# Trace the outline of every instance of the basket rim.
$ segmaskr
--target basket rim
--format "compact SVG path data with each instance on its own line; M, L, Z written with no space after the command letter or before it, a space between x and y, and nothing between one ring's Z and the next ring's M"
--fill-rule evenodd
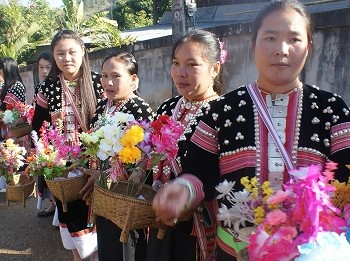
M108 189L104 188L99 184L97 180L96 181L94 185L95 188L101 190L106 194L116 195L125 199L127 199L130 201L135 201L141 203L145 205L152 205L152 200L142 199L137 198L132 196L127 195L112 191ZM143 185L143 187L144 187L152 191L153 191L152 187L148 185ZM117 181L125 184L128 182L122 181Z
M28 123L24 123L19 125L18 125L14 127L9 126L11 127L8 127L11 129L9 130L14 130L26 128L32 128L32 126Z
M33 185L31 184L35 183L35 180L33 176L30 176L30 182L27 183L22 185L15 184L15 185L6 184L6 187L14 188L18 188L25 187L29 185Z
M75 179L83 178L86 179L84 178L88 179L87 178L85 174L82 175L73 177L66 178L62 177L62 179L47 179L45 176L44 178L46 182L62 182Z

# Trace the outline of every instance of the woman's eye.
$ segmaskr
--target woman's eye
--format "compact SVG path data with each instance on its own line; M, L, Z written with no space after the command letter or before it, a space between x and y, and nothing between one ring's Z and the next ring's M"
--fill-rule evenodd
M264 38L268 41L274 41L276 39L274 37L271 36Z
M102 74L102 78L107 78L108 76L104 74Z
M172 61L172 65L178 65L178 62L176 61Z
M298 42L302 41L298 38L293 38L292 37L291 42L295 42L293 43Z

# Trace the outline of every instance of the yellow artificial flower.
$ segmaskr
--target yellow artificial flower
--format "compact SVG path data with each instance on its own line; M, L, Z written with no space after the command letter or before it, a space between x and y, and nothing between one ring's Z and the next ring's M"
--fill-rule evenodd
M120 159L121 162L126 164L131 163L131 164L136 163L140 158L141 160L141 150L139 149L135 146L127 146L125 147L119 151L118 155Z
M252 186L250 181L248 177L246 176L244 177L242 177L240 181L241 183L248 192L251 192L252 190Z
M132 146L136 145L144 139L144 132L143 128L137 125L133 125L126 131L124 135L121 139L120 141L123 146Z
M261 224L265 216L265 211L263 207L264 206L259 206L253 210L254 212L255 221L257 225Z
M256 177L253 177L250 181L253 187L257 187L258 183L258 181Z
M10 138L6 140L6 145L7 147L11 147L15 145L14 142L14 140Z

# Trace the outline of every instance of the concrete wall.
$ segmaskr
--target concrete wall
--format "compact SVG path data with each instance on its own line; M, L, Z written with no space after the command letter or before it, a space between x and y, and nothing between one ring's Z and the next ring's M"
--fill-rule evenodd
M338 93L343 96L344 100L350 105L350 54L349 50L350 40L350 13L349 8L314 15L315 29L314 39L315 49L300 77L308 84L314 84L325 90ZM134 46L128 46L123 49L133 52L139 63L139 68L140 88L141 96L155 109L166 99L171 97L172 93L172 86L170 74L171 58L171 36L136 43ZM249 83L256 79L257 73L254 63L253 56L251 49L251 22L217 26L209 29L216 33L225 44L225 47L228 51L228 57L226 62L223 67L226 86L226 92L234 89L241 85ZM92 69L99 72L103 58L114 50L108 49L89 54ZM32 84L32 67L28 67L23 69L21 73L28 90L28 98L32 95L30 92Z

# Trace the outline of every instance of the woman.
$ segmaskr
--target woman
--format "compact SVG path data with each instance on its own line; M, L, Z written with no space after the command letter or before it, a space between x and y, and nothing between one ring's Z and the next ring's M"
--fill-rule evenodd
M9 58L4 58L0 60L0 79L2 79L0 82L0 111L6 111L6 105L10 105L14 106L18 102L25 103L26 99L26 89L22 81L22 79L19 73L17 62L13 58L7 57ZM11 136L8 126L0 121L0 140L5 140Z
M273 1L260 11L256 18L253 33L253 48L258 74L257 80L248 86L241 87L225 95L218 101L212 104L211 108L201 121L192 137L192 141L183 171L191 177L198 177L192 180L183 178L180 182L173 182L155 196L153 205L158 217L165 223L169 225L177 218L196 208L201 199L211 200L216 196L215 186L224 180L236 182L233 188L237 191L241 190L240 179L245 176L256 177L261 182L269 180L274 188L281 188L282 184L288 180L287 168L273 139L268 138L268 131L250 96L250 91L262 96L262 103L267 105L276 129L287 151L296 167L308 166L312 164L325 164L328 159L340 163L335 178L346 182L350 173L344 166L349 163L349 135L350 122L349 109L340 97L301 82L299 76L312 45L312 33L310 16L303 4L295 0ZM218 229L218 261L232 260L244 245L234 239L232 231L222 225ZM183 193L187 195L177 200L172 200ZM220 198L219 202L229 204Z
M37 217L47 217L53 215L55 211L56 206L53 200L53 197L47 186L42 186L46 184L43 176L38 176L36 182L38 194L38 201L37 208L41 210L43 200L47 198L50 202L49 206L43 210L37 213ZM36 63L37 66L39 83L34 87L34 96L33 103L35 103L35 99L41 85L47 77L51 71L52 61L52 55L50 51L47 51L40 53Z
M26 96L26 89L22 81L21 77L19 73L18 68L16 61L12 58L5 58L0 60L0 111L6 111L6 104L14 106L18 102L25 102ZM8 125L4 124L0 117L0 141L3 141L10 137L13 138L9 130ZM4 191L6 187L6 184L4 176L0 176L0 191ZM19 141L22 145L26 146L27 140L26 138L22 138Z
M43 82L37 95L36 102L36 107L33 122L33 129L38 132L44 120L54 123L62 118L64 125L64 133L66 138L71 144L79 144L78 133L87 130L95 111L96 105L103 92L100 83L100 75L90 71L88 56L86 49L83 42L75 32L68 30L60 30L54 37L51 43L51 50L54 59L52 65L50 76ZM66 249L72 250L74 260L79 260L90 257L90 260L97 260L97 242L95 228L87 227L88 207L84 200L78 200L68 203L68 212L63 212L61 202L56 199L61 236L63 244Z
M34 92L35 91L34 95L36 96L39 90L40 86L48 76L51 70L52 64L52 55L50 51L46 51L41 53L37 59L36 63L38 72L38 76L39 84L35 86Z
M108 114L112 115L117 112L132 114L137 121L153 121L153 112L149 105L139 96L137 91L139 79L137 75L138 71L138 64L135 58L132 54L125 52L120 52L112 54L105 58L102 64L102 77L101 82L107 98L101 101L97 106L95 115L92 121L92 124L96 123L98 119L101 115ZM101 216L97 216L96 220L98 247L98 255L100 261L114 261L123 260L123 254L126 261L130 259L131 253L135 251L135 260L146 260L146 236L145 231L141 229L136 231L138 235L137 243L135 248L128 244L123 244L119 241L121 229L115 225L112 221ZM90 178L88 183L81 192L85 194L84 198L88 197L92 190L94 181L99 176L99 171L86 171L84 172L96 178Z
M218 98L222 91L222 73L221 66L224 61L225 55L225 51L221 49L219 40L215 35L207 31L199 30L195 30L180 39L173 47L172 58L171 75L174 83L180 96L171 99L164 102L159 108L157 113L170 115L176 120L180 121L185 128L182 136L178 144L179 148L177 159L171 162L161 162L156 170L154 174L154 188L168 182L180 176L188 151L188 144L198 122L204 111L210 108L209 102ZM150 236L148 247L148 261L154 261L179 260L183 261L188 260L207 260L214 255L216 223L210 221L215 219L215 214L216 206L215 202L206 202L207 204L201 213L196 213L193 218L193 213L176 224L169 224L174 227L166 230L166 237L162 241L156 238L156 231L152 230ZM207 222L206 226L200 221L204 218Z

